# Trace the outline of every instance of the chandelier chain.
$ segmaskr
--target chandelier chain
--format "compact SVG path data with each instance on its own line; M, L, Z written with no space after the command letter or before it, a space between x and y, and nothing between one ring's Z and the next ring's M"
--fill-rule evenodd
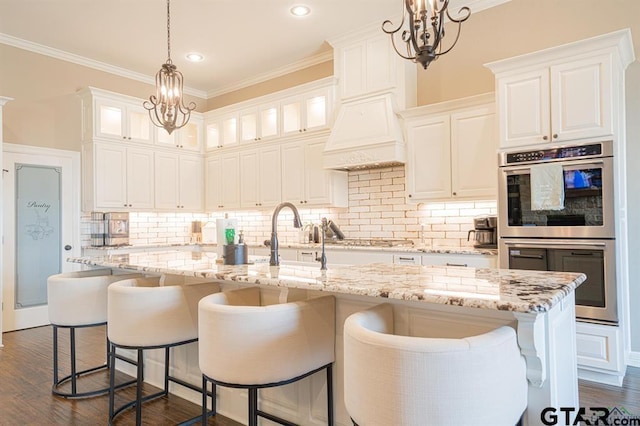
M170 0L167 0L167 43L168 57L167 62L171 63L171 54L170 33Z

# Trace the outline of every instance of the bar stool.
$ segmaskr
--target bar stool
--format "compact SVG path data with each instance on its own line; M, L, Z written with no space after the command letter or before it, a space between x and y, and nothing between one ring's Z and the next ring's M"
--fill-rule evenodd
M164 396L169 396L169 381L200 393L203 389L170 375L170 348L198 341L197 324L197 303L203 297L219 290L219 285L214 283L160 286L160 278L149 278L145 279L131 279L117 282L110 286L108 292L108 333L113 353L118 348L137 350L136 398L115 409L114 387L115 357L110 357L111 367L109 402L109 425L123 410L136 406L136 425L142 424L142 403ZM164 386L161 391L143 396L144 368L144 351L151 349L164 349ZM182 424L190 424L195 420L201 420L201 415ZM215 411L210 411L205 416L215 415Z
M49 320L53 328L53 380L52 393L57 396L67 398L88 398L109 392L109 387L81 392L77 389L77 379L81 376L97 372L108 368L108 363L83 370L77 372L76 357L76 329L102 326L107 323L107 289L110 284L119 280L142 276L138 274L113 275L111 269L97 269L84 271L63 273L50 276L47 281ZM59 328L69 329L70 341L70 363L71 371L69 375L59 378L58 334ZM61 385L71 381L71 392L60 390ZM107 337L106 348L107 360L109 353L109 342ZM129 382L118 385L118 388L131 384Z
M459 339L414 337L394 335L393 311L391 304L383 304L347 317L344 326L344 379L345 405L354 425L366 426L377 425L488 425L495 426L520 424L527 405L527 383L525 362L518 348L515 331L511 327L504 326L481 335Z
M305 300L264 306L264 299L258 286L219 293L205 297L199 302L199 363L203 376L203 390L211 381L214 394L216 385L248 390L248 426L257 426L259 416L283 425L293 425L293 423L258 409L258 389L280 386L295 382L322 370L326 370L327 384L328 424L334 425L333 408L332 364L335 359L335 299L332 295ZM203 395L203 416L207 410Z

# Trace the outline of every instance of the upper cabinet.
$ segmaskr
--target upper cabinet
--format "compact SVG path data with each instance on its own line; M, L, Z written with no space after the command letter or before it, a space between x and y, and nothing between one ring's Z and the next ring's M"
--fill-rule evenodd
M170 135L163 129L153 125L149 117L149 113L143 106L143 100L99 89L89 87L79 92L82 104L82 141L89 142L96 140L135 143L154 144L159 147L174 149L184 149L196 152L202 152L203 128L203 119L202 114L192 111L189 123L181 129L177 129Z
M496 74L496 94L499 123L499 139L501 148L562 142L573 140L584 140L613 136L617 118L613 107L620 98L619 88L623 70L631 59L630 37L627 31L619 31L609 34L485 65Z
M416 106L417 66L412 62L402 58L395 53L389 36L381 31L379 23L372 25L329 40L329 44L334 48L334 74L339 80L339 97L342 102L353 100L363 96L384 93L393 93L394 100L400 109Z
M206 151L211 151L220 148L228 148L243 144L247 144L290 137L298 137L303 133L327 129L332 112L334 84L332 78L325 78L276 93L225 107L205 114Z
M428 200L495 199L497 195L497 153L496 120L493 95L489 94L408 110L403 113L405 117L408 156L405 170L406 178L407 197L409 201L418 202Z

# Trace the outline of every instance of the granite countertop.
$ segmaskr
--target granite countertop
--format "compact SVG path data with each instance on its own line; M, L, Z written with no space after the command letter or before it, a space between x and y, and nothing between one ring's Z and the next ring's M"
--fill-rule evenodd
M432 248L419 245L382 246L374 245L344 245L332 243L324 245L326 250L347 250L362 251L395 252L423 254L431 253L436 254L455 254L488 255L497 256L497 249L491 249L467 247L444 247ZM115 251L120 250L125 251L141 249L156 249L160 250L181 247L216 247L215 243L182 244L178 243L171 244L145 245L114 246L88 247L85 248L93 250ZM310 244L294 243L280 243L278 248L307 249L321 249L321 244L314 243ZM266 245L255 243L248 243L248 248L266 248Z
M428 266L385 264L374 264L353 266L333 265L326 271L320 271L318 266L306 266L298 262L272 267L265 263L258 263L247 265L223 265L216 263L216 254L209 252L173 250L107 256L70 258L68 262L127 270L219 280L358 295L380 298L386 298L496 310L532 313L546 312L558 303L586 279L585 274L575 273L545 272L444 266Z

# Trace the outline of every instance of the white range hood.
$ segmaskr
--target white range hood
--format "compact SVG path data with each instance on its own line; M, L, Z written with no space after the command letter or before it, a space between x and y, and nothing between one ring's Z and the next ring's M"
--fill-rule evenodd
M341 105L324 152L324 164L325 168L348 170L353 169L378 167L390 165L403 164L405 160L405 147L400 119L395 110L391 92L366 98L345 102Z
M338 103L337 112L324 153L324 168L345 170L379 167L406 163L402 121L397 112L416 105L416 64L401 58L393 49L389 36L381 31L380 22L328 41L334 47L334 75L338 81Z

